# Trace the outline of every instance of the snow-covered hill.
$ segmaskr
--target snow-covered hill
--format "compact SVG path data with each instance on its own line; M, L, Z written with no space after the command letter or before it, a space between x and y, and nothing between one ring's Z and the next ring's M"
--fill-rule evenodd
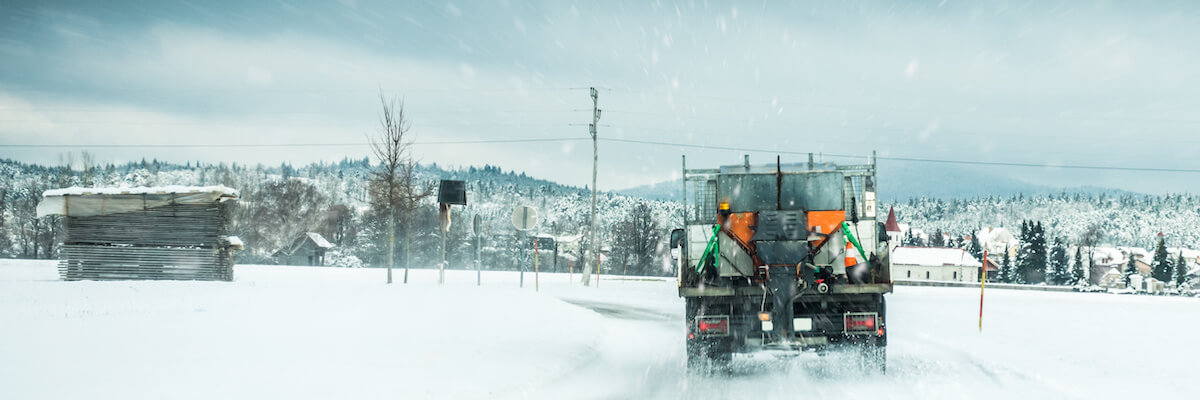
M247 249L238 255L241 261L269 263L271 254L302 232L319 232L339 247L329 260L340 265L381 265L385 260L387 235L380 211L373 209L368 187L372 170L368 160L345 160L331 164L261 166L162 163L154 160L118 165L60 167L23 164L5 160L0 162L0 212L7 216L0 228L0 256L45 257L54 253L63 233L53 218L34 218L33 209L44 190L68 186L117 187L176 185L225 185L239 190L242 196L234 213L233 232L245 241ZM516 268L520 245L510 219L515 206L531 206L538 210L541 223L530 233L560 237L560 263L565 269L578 255L590 216L591 196L587 188L567 186L492 166L445 169L435 165L418 165L416 175L420 185L434 186L439 179L466 180L468 191L468 205L453 207L451 231L447 236L448 258L454 268L471 264L474 241L471 219L478 214L482 219L484 266L496 268ZM650 200L601 191L597 199L597 236L605 258L615 260L607 266L636 273L658 274L663 272L661 240L675 224L680 208L677 203ZM437 208L434 197L428 197L409 215L400 216L400 237L411 237L411 246L398 245L398 264L431 265L440 254L441 238L437 232ZM636 250L616 239L616 233L637 212L648 212L654 222L650 254L634 257Z
M262 166L161 163L153 160L118 165L84 166L76 163L73 169L0 161L0 256L42 257L55 253L55 242L62 234L53 221L34 218L33 209L43 190L69 186L226 185L240 190L242 197L233 226L248 248L238 256L245 262L270 263L270 254L305 231L319 232L339 247L330 260L340 265L384 265L386 231L379 210L373 210L367 188L372 169L367 159L346 160L330 164ZM1186 194L1158 196L1086 188L1047 193L1047 188L1027 186L1032 194L965 196L992 187L999 191L1018 190L1020 185L979 186L969 190L937 191L923 188L939 183L950 188L973 179L969 174L936 182L940 170L932 169L922 179L888 176L893 169L880 166L881 212L894 205L902 223L926 232L939 231L961 236L985 227L1017 227L1022 220L1043 221L1049 237L1062 237L1074 245L1083 230L1094 225L1103 230L1108 245L1149 247L1159 231L1166 234L1169 246L1200 248L1200 196ZM520 246L510 221L512 209L521 204L539 209L541 223L533 233L560 237L559 265L569 266L578 256L590 212L590 189L563 185L490 165L449 169L421 164L417 169L418 180L431 185L439 179L456 179L468 181L468 206L453 208L451 230L447 237L449 259L452 267L468 266L473 260L472 216L482 217L484 265L496 268L516 268ZM643 190L601 191L597 203L600 246L611 250L603 256L617 260L611 267L626 270L632 262L635 273L664 273L662 239L679 224L678 182L665 182ZM435 265L442 239L437 233L437 210L432 198L426 199L414 213L400 217L411 229L411 253L400 243L398 264ZM618 233L639 209L649 213L655 224L646 238L656 243L649 249L636 249ZM887 190L911 186L909 192L944 193L944 199L930 195L891 201Z

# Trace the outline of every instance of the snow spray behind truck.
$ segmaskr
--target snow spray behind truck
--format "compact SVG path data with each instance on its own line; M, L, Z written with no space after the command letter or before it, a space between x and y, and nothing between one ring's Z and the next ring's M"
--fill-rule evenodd
M751 165L747 155L743 165L722 166L718 169L688 169L684 158L684 228L672 231L671 244L679 266L679 295L685 299L686 345L689 369L721 367L730 363L733 354L769 350L795 352L845 345L858 349L867 365L885 370L887 335L884 294L892 292L887 234L876 218L874 156L864 165L814 164L810 153L808 163L786 164Z

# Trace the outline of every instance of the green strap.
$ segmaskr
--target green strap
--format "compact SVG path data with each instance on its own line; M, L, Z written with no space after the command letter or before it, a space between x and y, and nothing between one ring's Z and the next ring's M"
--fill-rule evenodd
M843 221L842 228L845 235L848 239L854 246L859 252L862 256L864 262L867 262L867 257L862 247L850 229L847 223Z
M704 262L710 254L714 254L714 267L719 269L719 244L717 234L720 230L721 226L718 224L713 226L713 234L706 246L706 248L695 268L697 274L702 274Z

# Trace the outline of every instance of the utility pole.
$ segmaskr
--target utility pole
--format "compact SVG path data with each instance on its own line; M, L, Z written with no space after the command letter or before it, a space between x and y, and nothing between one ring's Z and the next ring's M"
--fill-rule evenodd
M598 93L595 87L590 87L590 95L593 102L593 121L589 127L590 134L593 141L593 173L590 226L589 231L591 254L598 254L598 248L596 240L596 229L597 223L596 219L597 183L598 154L597 133L597 128L601 113L601 111L598 107ZM592 269L590 262L585 262L582 283L586 286L590 286L590 281Z

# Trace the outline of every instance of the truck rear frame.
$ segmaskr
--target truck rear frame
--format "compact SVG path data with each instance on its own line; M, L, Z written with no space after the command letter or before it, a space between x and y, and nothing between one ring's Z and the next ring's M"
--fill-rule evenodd
M892 291L886 234L876 219L875 190L875 167L872 156L866 165L814 164L811 153L807 163L751 166L747 155L743 165L725 166L718 169L688 169L683 159L684 229L672 232L671 247L676 248L679 271L679 295L684 298L689 369L727 365L733 354L769 350L791 352L823 349L844 344L858 346L867 362L881 369L886 369L886 306L884 295Z

